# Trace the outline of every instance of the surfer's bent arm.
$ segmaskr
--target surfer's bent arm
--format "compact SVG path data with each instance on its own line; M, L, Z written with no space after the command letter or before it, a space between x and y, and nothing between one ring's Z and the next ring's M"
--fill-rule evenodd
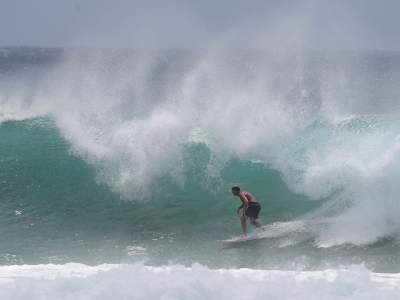
M243 215L244 213L244 211L247 209L248 205L248 201L246 197L242 195L238 196L240 197L240 199L242 202L241 206L240 206L237 211L239 214L240 209L244 208Z
M243 202L237 209L237 213L238 215L240 211L244 206Z

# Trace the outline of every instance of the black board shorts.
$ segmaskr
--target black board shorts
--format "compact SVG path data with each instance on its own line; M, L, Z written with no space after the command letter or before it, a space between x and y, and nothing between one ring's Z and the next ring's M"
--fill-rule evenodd
M254 218L258 218L259 213L261 209L261 207L259 203L258 202L256 203L249 203L249 204L245 212L245 214L247 217Z

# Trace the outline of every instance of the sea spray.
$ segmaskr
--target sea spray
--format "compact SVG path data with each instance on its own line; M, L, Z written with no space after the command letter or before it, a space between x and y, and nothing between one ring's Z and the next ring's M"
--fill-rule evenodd
M365 55L352 62L353 53L330 54L312 53L290 57L267 52L227 52L220 49L211 55L181 51L147 53L123 51L71 52L60 55L57 63L45 64L34 57L29 63L34 67L35 80L16 66L12 74L3 73L1 100L1 129L3 221L14 236L37 235L36 246L50 237L73 241L69 250L63 251L58 243L53 244L56 256L75 255L80 243L87 243L85 258L90 257L94 241L100 252L91 256L100 260L103 251L118 256L133 245L156 251L149 256L158 259L176 258L174 247L187 251L186 260L179 254L181 260L190 261L193 256L206 263L218 247L216 241L241 230L232 214L236 206L229 194L230 184L238 182L255 193L262 204L264 223L282 222L305 224L266 243L273 247L289 247L286 254L298 256L306 252L309 267L313 266L321 253L333 251L332 261L340 260L346 252L342 247L354 247L354 258L358 262L369 259L368 253L383 244L390 254L381 259L389 264L395 252L398 228L397 214L398 142L399 124L395 115L387 114L393 100L374 106L367 96L370 92L397 92L391 81L378 88L370 78L385 78L386 72L373 67L382 59L375 53ZM39 257L21 247L21 239L3 249L5 257L13 254L28 260L46 262L47 253ZM174 239L155 240L163 244L152 247L153 235L174 236ZM346 78L358 80L356 86L349 85ZM189 238L203 246L186 244ZM393 53L393 69L397 64L397 56ZM49 229L59 227L57 235ZM220 262L229 266L229 258ZM75 220L84 220L82 227Z

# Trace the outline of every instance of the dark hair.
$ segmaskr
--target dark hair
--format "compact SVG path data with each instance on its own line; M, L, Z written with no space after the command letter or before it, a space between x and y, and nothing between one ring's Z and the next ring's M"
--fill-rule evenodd
M240 187L237 185L236 185L232 187L232 191L235 191L240 192Z

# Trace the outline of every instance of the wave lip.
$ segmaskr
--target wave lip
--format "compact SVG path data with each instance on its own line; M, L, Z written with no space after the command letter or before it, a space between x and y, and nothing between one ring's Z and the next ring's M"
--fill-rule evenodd
M400 274L392 274L372 273L363 266L353 266L343 269L331 269L320 271L292 271L270 270L240 269L212 269L199 264L193 264L190 268L179 265L173 265L157 267L147 266L139 263L131 265L105 264L94 266L72 263L62 265L44 265L0 266L0 293L1 299L123 299L243 299L378 299L397 299L400 291Z

